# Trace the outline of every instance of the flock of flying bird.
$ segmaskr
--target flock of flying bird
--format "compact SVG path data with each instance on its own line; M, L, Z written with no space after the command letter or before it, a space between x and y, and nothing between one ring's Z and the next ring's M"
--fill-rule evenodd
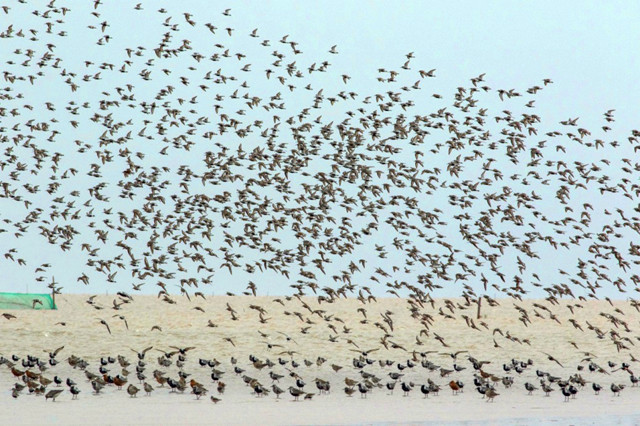
M144 292L155 286L160 301L175 305L177 292L192 300L232 281L244 296L256 296L260 286L293 290L286 300L316 314L302 296L313 296L320 305L352 296L360 300L365 323L367 306L382 294L405 298L416 325L416 343L448 346L446 338L430 331L433 322L461 316L472 330L489 330L487 323L462 312L481 303L496 305L498 297L513 297L515 313L526 327L536 318L559 323L555 309L561 299L573 298L571 314L602 294L639 292L640 245L634 243L640 230L638 211L640 130L623 137L612 129L616 111L608 110L597 127L589 129L573 116L549 127L536 112L536 96L550 87L550 78L523 90L490 88L482 73L447 96L432 89L438 71L415 68L414 54L409 52L397 67L379 68L375 83L356 93L356 78L332 70L339 47L328 47L323 57L309 61L300 45L287 35L271 41L257 30L239 28L229 8L211 19L138 4L129 12L135 19L157 23L157 39L145 32L144 45L125 45L137 35L116 33L105 16L122 12L96 0L87 11L55 0L36 10L24 1L2 8L3 83L0 93L0 239L3 269L12 268L21 279L47 284L54 294L62 290L51 276L77 271L75 291L93 288L99 282ZM608 339L618 352L628 352L636 345L622 309L602 313L612 327L608 330L569 319L575 329L587 329L599 340ZM141 389L123 373L135 364L119 356L120 375L110 376L111 359L91 373L80 358L69 356L68 362L82 367L96 394L105 385L125 386L132 397ZM16 397L25 389L38 394L52 383L35 369L43 363L36 356L3 360L15 377L24 379L12 391ZM391 391L397 381L408 394L414 386L389 373L390 383L364 372L370 358L365 352L353 362L362 377L346 382L345 393L366 395L381 385ZM179 368L173 380L157 369L152 378L161 385L202 396L207 388ZM578 374L567 379L542 374L540 388L546 392L555 383L568 399L585 384ZM475 386L491 401L504 378L478 367ZM272 385L247 375L241 376L257 395L285 393L271 375ZM391 312L377 323L386 350L396 349ZM458 291L464 302L434 310L435 296ZM390 369L415 363L429 369L430 361L414 352L413 361L385 364ZM73 262L42 259L48 248L72 255ZM160 357L160 364L186 361L186 349ZM544 297L530 311L516 303L531 294ZM135 298L120 290L112 308L118 310ZM312 396L299 383L287 389L295 398ZM440 386L432 381L419 387L423 394L436 393ZM139 377L145 375L144 351L135 366ZM329 381L315 379L319 394L329 390ZM81 390L70 377L65 384L74 396ZM275 365L256 359L250 362L257 370ZM145 376L139 385L149 394L154 389ZM447 386L457 393L464 384L453 379ZM261 322L268 322L266 309L256 306ZM290 369L291 379L304 382L297 370ZM201 359L216 375L217 363ZM512 368L525 368L532 363L514 361ZM638 311L640 304L629 295L629 304ZM623 386L613 383L611 390L618 395ZM118 312L115 316L128 326L126 317ZM98 320L110 335L109 322ZM238 313L228 304L232 321ZM55 399L59 388L45 394ZM80 46L86 58L77 59ZM539 387L527 382L527 391Z

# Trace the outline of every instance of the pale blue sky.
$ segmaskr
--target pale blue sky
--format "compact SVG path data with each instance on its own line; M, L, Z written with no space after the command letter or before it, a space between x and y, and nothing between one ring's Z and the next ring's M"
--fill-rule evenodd
M106 2L98 8L100 18L87 17L94 4L72 4L64 20L69 37L55 39L55 53L64 58L63 67L92 74L99 70L84 67L84 60L121 64L127 47L144 46L151 51L167 28L158 24L170 16L182 29L173 36L178 43L187 32L195 50L209 56L216 41L245 54L251 66L251 75L236 74L250 82L251 90L269 96L281 89L291 114L308 105L309 99L320 87L330 94L346 88L364 95L390 89L376 85L377 68L400 69L408 52L414 52L410 70L401 81L411 86L419 70L436 69L437 79L426 79L421 83L422 91L407 95L427 113L449 101L438 103L429 95L435 92L450 97L458 86L467 86L470 78L486 72L485 83L494 89L516 89L522 92L550 77L554 83L537 95L535 113L542 117L542 129L558 129L558 121L580 116L580 124L592 130L603 125L602 113L615 108L616 126L606 137L624 142L632 128L637 128L640 111L640 49L640 2L623 2L524 2L502 1L478 2L378 2L320 1L228 2L183 1L142 3L143 11ZM0 258L4 279L0 281L1 291L45 291L45 282L34 282L33 268L45 261L53 265L45 277L55 276L67 292L97 292L127 290L136 281L127 270L119 271L115 284L107 284L101 275L91 274L91 287L84 287L75 280L86 269L84 253L76 249L63 253L44 242L35 231L15 241L12 229L0 235L0 252L15 247L28 264L26 268ZM134 71L127 75L104 72L101 81L81 86L73 95L51 70L33 86L23 85L24 102L41 107L46 99L57 104L57 113L44 112L44 117L60 117L61 122L70 120L63 110L68 101L98 101L102 90L114 92L113 88L134 80L139 100L167 84L159 69L168 66L177 75L186 71L187 63L178 61L165 66L158 62L151 82L141 82ZM263 78L264 71L275 58L268 55L273 49L289 55L285 63L295 60L303 71L313 62L330 61L332 65L326 75L313 74L314 92L287 94L287 89ZM259 284L260 293L282 293L290 283L270 272L261 277L234 271L233 277L216 267L215 292L241 291L250 279ZM97 146L95 128L81 125L76 131L67 125L56 147L44 148L63 152L69 164L88 161L77 154L73 140L82 140ZM42 19L31 14L32 5L14 4L9 15L15 28L42 26ZM158 159L176 170L178 165L197 163L201 158L185 158L182 151L161 160L154 157L155 146L145 159L147 165ZM109 23L106 33L113 37L106 48L94 45L100 30L88 31L87 24L98 25L106 19ZM485 101L493 114L526 102L500 104L495 93ZM0 218L24 217L5 200L0 199ZM288 46L277 42L287 33L304 53L293 57ZM24 39L0 40L5 53L27 45ZM548 259L574 266L576 253L554 254ZM577 150L568 153L586 164L608 156L629 155L627 151L587 159ZM541 276L552 281L557 279L557 267L536 269ZM104 180L118 181L121 169L105 167ZM51 202L43 193L30 197L46 211ZM132 209L113 192L114 210ZM216 70L219 65L203 61L202 65L192 63L199 71ZM449 214L445 198L420 201L435 204ZM333 112L323 112L325 121L334 113L337 121L344 119L339 106ZM184 22L183 12L191 13L197 24L192 28ZM388 235L378 235L369 244L389 244ZM440 295L458 295L459 285L442 291ZM210 114L211 102L197 107L202 115ZM203 25L211 21L218 29L214 37ZM129 110L122 108L114 114L124 120ZM346 87L339 78L341 73L352 77ZM266 49L258 44L265 38L271 40L271 47ZM46 181L29 176L30 182L46 186ZM383 261L382 266L402 259L391 253L389 262ZM142 152L151 147L150 143L134 145ZM7 27L6 15L0 15L0 28ZM338 55L327 54L331 45L337 45ZM235 28L233 37L226 36L225 27ZM142 288L155 293L154 281ZM222 16L222 10L231 7L231 17ZM366 286L370 270L358 282ZM328 274L321 286L334 284ZM163 15L155 12L163 6L170 12ZM196 93L191 88L184 96L188 100ZM258 39L247 36L256 27ZM80 205L87 198L85 192L76 204ZM611 289L604 289L602 294L615 295ZM347 265L335 265L336 270L345 269ZM40 31L41 43L48 37ZM145 118L138 114L132 117L140 121ZM193 80L190 88L201 83ZM251 111L262 118L263 112ZM551 213L557 207L547 205ZM507 272L515 268L505 264ZM583 201L576 194L578 206Z

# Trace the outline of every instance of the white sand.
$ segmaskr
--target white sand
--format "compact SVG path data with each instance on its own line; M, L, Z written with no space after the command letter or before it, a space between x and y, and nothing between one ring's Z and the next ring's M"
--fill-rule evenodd
M586 328L585 320L607 333L611 328L637 342L634 331L640 316L627 302L614 302L626 315L622 315L606 302L584 302L574 315L564 306L552 308L561 323L548 319L549 315L538 309L547 319L536 318L530 301L516 303L527 310L534 324L524 327L511 300L501 300L498 307L483 306L483 318L490 330L477 331L467 327L462 314L475 318L475 306L455 313L455 321L438 315L442 300L424 310L435 318L430 337L421 336L424 345L416 345L416 336L421 327L410 317L405 300L383 299L366 306L354 299L319 306L314 299L304 299L311 309L324 309L324 315L333 315L331 323L311 314L295 298L283 307L271 298L221 297L193 300L174 296L178 304L170 305L150 296L140 296L117 311L111 309L114 297L98 296L95 301L106 308L98 311L85 302L87 296L65 295L58 298L59 311L12 311L18 318L10 321L0 318L0 352L3 356L32 354L48 359L43 350L65 346L57 358L63 362L43 373L48 379L57 376L75 379L82 392L76 402L67 391L54 403L24 392L17 400L11 399L10 388L16 380L5 365L0 367L0 424L341 424L464 421L497 423L599 423L610 420L625 424L640 421L640 389L627 387L618 398L607 389L612 382L630 384L627 373L607 368L607 361L630 361L629 350L618 353L608 336L601 340ZM494 361L483 369L500 377L508 374L517 376L511 390L497 384L499 395L493 403L486 403L473 387L471 366L462 353L457 363L468 368L445 379L417 365L401 379L417 384L409 397L403 397L398 383L392 396L384 389L376 389L362 400L357 392L351 399L344 394L344 378L361 379L351 362L356 353L348 338L364 350L380 347L381 330L374 325L386 310L394 312L394 333L387 339L410 350L447 352L467 349L477 359ZM141 387L135 377L136 356L129 348L142 349L148 346L168 351L171 345L197 347L189 352L185 370L222 400L215 406L207 397L197 401L192 393L174 394L154 382L151 371L158 368L177 379L177 367L160 368L156 349L147 353L147 379L156 389L149 398L141 393L134 399L112 385L96 396L81 371L72 369L65 360L71 353L89 361L88 371L97 372L100 356L123 354L131 361L129 382ZM287 392L278 402L273 394L257 399L234 372L229 360L233 354L248 374L270 388L268 369L256 370L248 360L249 353L275 362L283 349L297 352L292 357L302 365L295 370L307 383L305 390L316 394L311 401L294 402ZM523 387L526 380L538 385L535 368L566 378L573 373L584 356L583 350L594 353L594 360L612 374L580 372L587 381L596 381L606 388L596 397L589 384L571 402L565 403L559 389L546 398L539 390L529 397ZM198 366L198 357L221 360L227 391L218 396L208 368ZM502 371L502 364L512 358L533 360L535 364L520 376ZM390 359L403 362L412 357L410 351L381 349L368 355L374 359ZM418 387L429 378L444 387L440 395L423 399ZM453 396L446 385L451 378L462 380L466 385L464 394ZM328 395L318 395L313 378L330 380L333 391ZM632 331L614 327L600 312L609 313L625 320ZM398 371L395 366L383 369L376 363L364 369L388 381L387 371ZM433 353L428 359L450 369L453 361L448 355ZM497 327L520 340L529 339L531 346L511 341L492 331ZM263 306L268 323L262 325L250 304ZM304 366L303 359L315 361L319 355L329 360L321 366ZM228 302L237 312L239 320L233 322L225 308ZM542 351L553 354L566 368L548 361ZM335 325L339 341L331 344L327 337L336 335L326 324ZM113 334L109 335L96 318L107 319ZM298 312L315 323L307 325L294 315L283 314ZM433 338L436 332L452 347L445 348ZM355 309L365 306L369 323L362 324L363 315ZM294 384L289 376L279 381L282 389ZM586 331L578 331L567 320L573 317ZM118 363L109 366L111 375L122 373ZM111 316L124 314L129 324L128 332L122 320ZM335 363L345 367L336 374L329 365ZM278 364L273 370L281 374L289 373ZM278 331L291 336L297 343L285 339ZM209 319L219 326L215 328L206 327ZM265 341L284 347L267 348ZM631 370L640 370L640 366L631 361ZM310 326L307 334L300 334L300 328ZM236 347L223 340L232 337ZM258 330L269 335L268 340L259 335ZM501 347L494 349L493 336ZM149 331L156 324L162 331ZM352 329L346 335L342 326ZM67 326L54 325L63 320ZM192 309L199 305L205 312ZM568 343L574 341L580 350Z

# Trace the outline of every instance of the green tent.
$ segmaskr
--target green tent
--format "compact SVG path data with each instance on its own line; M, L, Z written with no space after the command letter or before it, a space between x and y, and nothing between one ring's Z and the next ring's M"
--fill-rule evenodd
M57 308L51 294L21 293L8 293L0 292L0 310L18 309L45 310L52 310Z

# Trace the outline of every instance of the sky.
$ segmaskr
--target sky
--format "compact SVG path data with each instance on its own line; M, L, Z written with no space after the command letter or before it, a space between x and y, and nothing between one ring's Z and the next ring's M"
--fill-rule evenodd
M580 124L593 129L603 125L603 112L615 108L616 126L606 137L624 141L631 130L637 127L640 114L639 55L639 2L515 2L505 1L471 2L283 1L230 3L195 1L141 3L143 11L135 11L132 5L106 3L97 7L101 17L86 19L94 4L55 1L56 7L69 6L62 25L70 36L56 38L53 52L64 59L61 66L94 75L100 62L120 63L126 59L126 47L145 46L149 52L168 28L159 24L168 17L182 28L173 41L179 41L188 34L195 51L206 52L221 42L232 51L242 52L251 64L251 73L246 75L252 89L268 96L279 89L287 99L287 108L293 111L307 107L316 91L289 93L272 79L267 81L261 75L275 58L267 54L275 49L289 55L291 48L277 41L288 34L288 40L295 40L302 53L284 61L295 60L301 70L327 59L331 64L330 73L308 77L313 85L329 93L346 89L339 75L350 75L348 91L372 94L385 89L377 85L378 68L399 69L412 51L411 68L400 77L409 86L416 80L417 71L435 69L436 78L421 81L422 91L409 95L418 107L430 112L437 106L430 93L450 95L460 86L468 86L470 79L484 73L487 86L523 91L549 77L554 82L537 95L535 112L549 129L556 128L562 119L580 117ZM0 252L5 253L14 248L28 264L25 268L6 258L0 258L0 291L47 292L46 285L54 276L66 292L97 293L123 291L140 282L123 269L112 284L93 273L90 287L77 282L86 256L78 246L63 252L47 243L32 229L25 237L15 238L11 227L3 227L9 231L0 234ZM47 68L34 85L22 84L20 91L25 95L16 105L30 103L45 117L70 121L63 108L71 101L98 103L102 91L114 92L114 87L124 87L132 76L102 71L102 78L70 92L57 72ZM218 294L228 291L242 291L249 280L260 282L261 293L278 294L290 291L289 282L273 272L257 277L239 272L229 275L216 266L215 285L204 292ZM74 139L97 145L98 134L85 115L77 129L66 125L56 140L56 149L39 140L47 148L63 153L66 165L86 166L87 156L77 154ZM157 157L157 140L132 143L133 149L147 153L143 164L163 164L175 170L181 165L199 163L198 153L208 149L195 146L192 158L177 150L167 158ZM15 3L7 16L0 13L0 29L42 27L42 18L31 13L35 6ZM135 81L137 98L151 97L170 80L156 68L151 82ZM176 75L187 72L187 65L215 72L217 65L168 59L166 66ZM370 239L360 254L375 263L374 244L391 244L391 235L382 233ZM588 163L610 156L628 155L634 151L613 152L591 159L592 151L569 148L569 155ZM14 220L25 215L12 202L0 198L0 217ZM505 107L517 108L525 102L500 103L494 94L483 102L497 115ZM113 184L104 190L112 196L114 211L131 210L134 206L119 198ZM574 265L577 253L560 253L550 256L558 265ZM610 201L630 212L638 202L605 196L598 203ZM5 53L25 46L25 39L0 39ZM109 22L105 32L112 37L106 47L96 46L102 21ZM543 266L535 269L543 279L557 280L557 267L547 268ZM47 213L52 199L42 191L32 198ZM139 123L144 116L121 107L113 116L125 120L129 113ZM84 192L77 205L85 201L90 179L78 177L75 185ZM324 114L324 120L344 119L340 104ZM11 127L24 117L14 117L0 123L5 135L11 135ZM122 177L106 166L102 179L115 184ZM421 203L432 204L446 208L446 197L438 194L431 200L421 199ZM199 115L211 115L212 103L194 105ZM401 262L401 255L392 252L382 266ZM460 294L459 285L437 293L447 296ZM625 297L609 287L602 289L602 296ZM527 172L519 166L505 165L505 173ZM251 115L266 120L271 117L263 111L249 110ZM283 247L297 243L290 235L283 233ZM29 176L29 182L47 187L44 178ZM52 264L44 273L33 273L40 263ZM196 25L190 29L182 13L190 13ZM152 281L142 287L144 292L158 292ZM184 100L198 93L190 89L201 83L193 80ZM203 25L208 21L218 28L213 36ZM56 112L42 108L46 100L56 104ZM41 29L37 45L42 46L48 36ZM579 192L573 201L578 205L591 200L582 198ZM8 167L0 172L0 181L8 181ZM557 206L550 203L540 207L554 213ZM212 88L229 97L231 88ZM259 41L270 39L271 47L265 50ZM246 62L238 61L235 72L242 77L241 66ZM226 37L225 27L233 28L234 37ZM327 53L332 45L337 45L338 55ZM318 163L310 169L325 170L326 164ZM337 260L334 272L346 268ZM594 224L607 219L594 214ZM507 272L515 271L513 262L505 266ZM256 27L258 39L247 36ZM94 230L80 226L81 235ZM167 8L168 14L158 14L157 9ZM97 216L107 206L95 207ZM456 247L454 229L449 237ZM381 295L385 288L371 287ZM231 16L221 14L229 7ZM614 182L623 175L611 175ZM533 295L545 295L534 288ZM248 147L256 142L242 141ZM97 28L88 30L92 21ZM469 176L479 171L470 169Z

